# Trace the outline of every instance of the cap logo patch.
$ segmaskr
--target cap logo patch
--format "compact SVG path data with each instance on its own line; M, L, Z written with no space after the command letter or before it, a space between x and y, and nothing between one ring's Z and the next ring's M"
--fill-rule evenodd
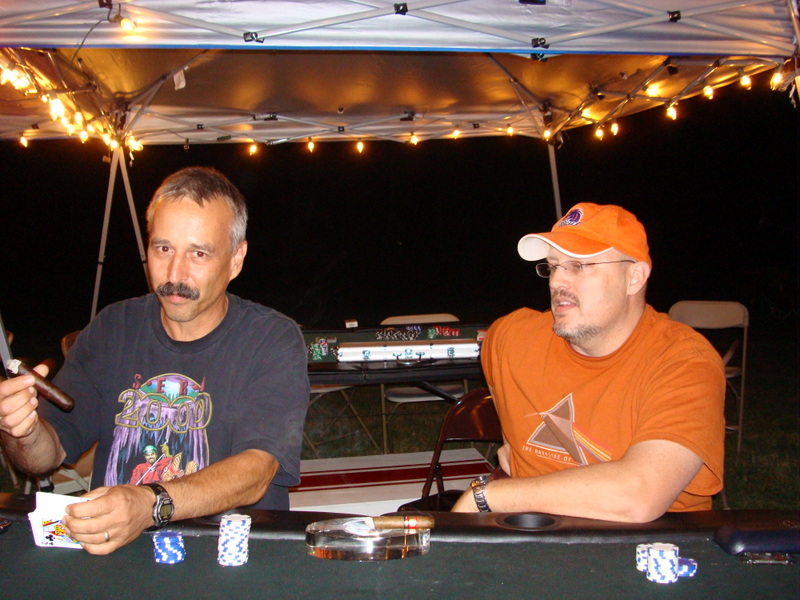
M572 209L564 216L558 224L558 227L567 226L575 226L580 224L582 218L583 212L581 209Z

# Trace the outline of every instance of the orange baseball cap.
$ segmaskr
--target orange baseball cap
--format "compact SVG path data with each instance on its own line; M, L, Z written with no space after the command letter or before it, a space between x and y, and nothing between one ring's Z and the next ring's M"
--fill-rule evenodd
M574 258L591 258L613 248L638 261L646 262L651 265L646 234L643 226L633 214L616 205L601 205L590 203L579 203L573 207L555 224L550 232L524 235L518 243L518 251L523 260L536 261L546 258L551 246Z

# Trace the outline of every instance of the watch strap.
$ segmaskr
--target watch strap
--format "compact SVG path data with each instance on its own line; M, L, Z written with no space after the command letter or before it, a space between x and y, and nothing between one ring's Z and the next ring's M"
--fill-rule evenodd
M165 488L158 483L145 483L144 486L149 487L153 490L156 496L153 508L153 516L154 525L147 529L147 532L162 527L170 522L174 511L174 504L171 497ZM164 505L168 505L171 509L168 517L164 519L161 515L161 510Z
M491 508L489 506L485 496L485 485L492 480L490 476L485 475L477 478L471 482L471 486L473 497L477 507L480 512L491 512Z

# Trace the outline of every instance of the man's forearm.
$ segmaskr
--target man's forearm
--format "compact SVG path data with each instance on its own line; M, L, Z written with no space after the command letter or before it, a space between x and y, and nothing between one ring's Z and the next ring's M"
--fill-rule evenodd
M636 445L620 460L569 469L537 477L503 479L492 482L485 487L485 495L491 510L498 512L515 512L532 511L571 516L626 522L648 522L666 512L680 492L686 487L702 466L702 461L691 451L677 444L660 440L650 440ZM475 510L469 491L456 505L455 510Z
M211 515L241 506L247 506L260 500L266 492L267 488L278 469L278 462L267 452L252 449L214 463L193 474L162 483L172 497L175 505L175 520Z
M0 438L5 452L10 461L20 470L28 474L37 476L50 474L61 465L66 456L56 433L48 423L40 419L30 434L21 438L16 438L4 432L0 433Z

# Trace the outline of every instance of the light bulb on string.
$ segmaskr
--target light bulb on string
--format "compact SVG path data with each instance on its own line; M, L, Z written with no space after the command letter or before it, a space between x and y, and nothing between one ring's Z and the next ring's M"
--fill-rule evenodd
M548 128L546 128L543 132L542 136L545 141L549 140L552 136L552 130Z
M313 153L315 146L314 142L309 138L307 145L308 150Z
M676 103L675 105L674 103L669 105L666 111L667 116L672 120L676 120L678 115L677 112Z
M752 85L752 81L750 76L745 74L742 74L740 78L740 85L746 89L751 89Z
M53 121L58 121L66 115L66 109L62 101L58 98L53 98L50 102L50 114Z
M782 67L779 65L775 70L773 74L770 79L770 88L773 90L777 90L781 85L783 80L782 71Z
M82 143L85 143L88 139L89 135L87 131L82 129L79 133L79 138Z
M363 153L364 147L364 142L359 140L356 145L357 150L359 153Z
M412 134L410 138L410 143L414 145L417 145L419 140L418 141L418 137L414 134Z
M506 131L509 136L513 136L514 132L513 126L509 125L506 130Z
M123 17L119 22L120 27L124 32L129 33L133 33L136 29L136 23L132 20L128 18Z
M605 132L603 127L597 127L595 130L595 136L601 141L604 137Z
M708 84L704 86L703 91L703 95L710 100L711 99L713 99L714 95L714 91L713 87Z
M456 127L452 133L452 137L457 140L460 135L460 130L457 128Z
M28 146L28 140L24 134L21 134L19 138L19 141L22 146L27 148Z
M256 143L253 143L249 146L248 151L251 156L257 153L258 151L258 147Z
M615 121L611 123L610 129L611 133L616 136L617 135L619 131L619 127L618 123Z

